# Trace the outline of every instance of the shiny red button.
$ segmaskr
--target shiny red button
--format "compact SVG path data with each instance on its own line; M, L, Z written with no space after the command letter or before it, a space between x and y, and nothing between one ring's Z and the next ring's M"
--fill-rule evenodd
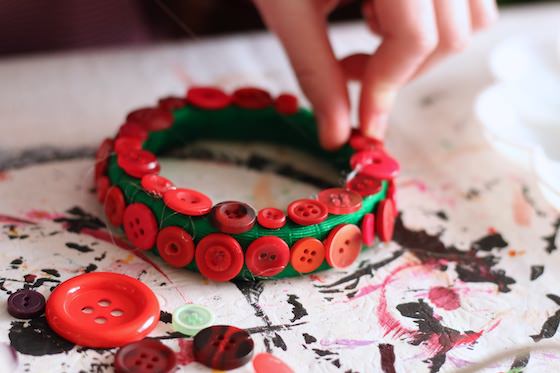
M212 207L212 202L209 197L195 190L186 189L178 188L180 189L169 190L164 195L164 201L167 207L168 207L175 211L185 215L194 216L199 216L208 213Z
M356 192L341 188L332 188L321 191L318 195L318 200L327 206L328 212L336 215L349 214L360 210L362 203L362 197Z
M102 176L97 180L96 184L96 188L97 198L99 202L103 203L105 200L109 187L111 186L109 178L106 176Z
M224 233L239 234L250 230L254 226L256 219L256 214L254 209L247 204L241 202L229 201L218 203L212 210L212 221L214 225Z
M384 144L380 141L376 139L368 137L363 135L359 130L353 129L349 141L349 145L357 151L374 148L383 148Z
M271 354L267 353L260 353L254 357L252 363L256 373L295 373L292 369L277 357Z
M322 242L315 238L310 237L306 237L297 241L291 248L291 258L290 263L295 270L300 273L307 273L312 272L319 268L325 257L325 248Z
M127 115L127 122L140 124L142 127L148 131L159 131L164 130L172 126L173 121L173 117L171 113L167 110L160 108L142 108L133 111Z
M326 205L320 201L309 199L301 199L292 202L288 207L287 211L290 219L297 224L302 225L311 225L318 224L327 219L328 213L328 209Z
M352 169L359 169L360 172L375 178L382 179L392 179L398 175L400 167L397 161L386 153L385 151L379 148L380 149L370 149L359 151L352 156L350 161Z
M136 137L118 137L115 141L115 153L120 154L125 153L131 150L138 151L142 149L143 142L140 138Z
M246 266L254 276L270 277L282 272L287 265L290 259L290 250L285 241L275 236L263 236L255 240L248 246L245 259Z
M279 209L275 208L265 208L260 210L257 216L257 220L260 225L265 228L272 229L278 229L282 227L286 224L286 217L283 211Z
M146 339L132 343L120 348L115 355L114 363L115 373L169 373L175 370L177 360L175 352L159 341L155 339Z
M215 281L229 281L239 274L243 266L243 251L240 245L233 237L220 233L213 233L206 236L198 243L195 253L195 258L198 269L203 276Z
M130 150L126 152L118 155L117 160L118 165L129 175L140 179L143 175L159 172L160 168L159 164L155 155L148 151L144 150Z
M168 179L163 177L156 174L149 174L143 176L141 180L141 185L145 191L149 193L158 197L162 197L167 191L171 190L176 189L173 183Z
M352 179L347 182L347 188L358 193L363 197L365 197L379 193L382 189L382 181L376 178L374 178L363 173L357 173Z
M159 100L158 102L158 106L163 109L166 110L171 111L179 109L184 107L187 103L185 98L180 97L168 96L170 97L165 97Z
M148 131L139 124L135 123L126 123L121 126L117 137L132 137L140 139L143 143L148 137Z
M181 228L174 226L164 228L160 231L157 237L157 246L159 254L166 263L178 268L183 267L191 263L194 257L195 248L194 247L194 243L191 235Z
M272 105L273 101L271 95L266 91L258 88L250 87L245 87L234 91L232 99L234 104L242 108L249 109L260 109L268 107Z
M160 310L158 301L154 293L143 283L131 277L122 274L103 272L94 272L81 275L70 279L57 286L48 299L46 307L46 316L49 326L60 336L79 345L96 348L109 348L121 346L142 339L155 328L159 320Z
M274 104L276 111L282 114L289 115L293 115L299 111L299 106L297 97L293 95L289 94L281 94L275 99Z
M95 161L95 178L96 180L103 175L105 175L107 171L108 159L113 149L113 141L110 139L105 139L100 145L96 152Z
M371 213L367 213L369 214L365 214L362 220L361 227L362 234L362 238L364 245L369 246L373 245L375 238L375 215Z
M143 250L149 250L154 246L158 230L158 223L151 209L142 203L133 203L126 208L123 219L124 231L129 241L136 247Z
M187 101L194 106L204 109L211 110L215 110L224 108L230 105L231 101L231 97L218 88L208 87L193 87L188 90L187 95Z
M395 206L391 199L387 199L379 202L376 215L378 236L382 242L387 242L391 241L393 237L396 215Z
M362 235L360 229L356 225L350 224L341 224L334 228L329 234L325 242L326 254L326 259L329 265L335 268L345 268L351 265L358 257L362 247Z
M193 354L196 361L212 369L227 370L238 368L248 363L252 358L254 351L254 342L247 331L231 326L221 325L215 325L202 330L193 337Z
M122 225L124 212L125 208L125 199L121 189L115 186L111 186L106 194L104 208L106 216L110 223L115 226L118 227Z

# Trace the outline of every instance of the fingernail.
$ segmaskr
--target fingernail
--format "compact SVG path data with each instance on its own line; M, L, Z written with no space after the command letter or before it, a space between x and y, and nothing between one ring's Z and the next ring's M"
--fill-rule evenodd
M380 113L378 114L374 114L368 127L366 127L365 132L366 136L379 140L383 140L387 126L388 120L388 113Z

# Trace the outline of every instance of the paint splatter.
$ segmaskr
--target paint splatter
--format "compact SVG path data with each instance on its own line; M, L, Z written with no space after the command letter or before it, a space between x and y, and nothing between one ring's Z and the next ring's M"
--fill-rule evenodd
M557 240L559 236L560 238L560 216L553 224L553 230L551 234L542 238L545 240L546 244L545 249L547 253L551 253L556 250L557 250Z
M548 339L553 337L556 333L560 324L560 309L559 309L544 322L539 333L535 335L531 335L531 337L535 342L539 342L543 339ZM556 295L552 294L547 294L547 297L559 306L560 306L560 297Z
M74 344L58 336L48 325L45 317L40 317L29 321L15 321L11 323L11 327L8 334L11 346L20 353L28 355L37 356L50 355L62 353L71 350L74 346Z
M292 312L293 316L291 320L290 320L292 323L308 315L308 312L298 300L300 298L296 295L292 294L288 294L288 301L287 301L292 307Z
M460 307L460 299L458 294L451 288L443 287L437 286L439 287L432 287L429 292L428 296L432 304L439 308L450 311L450 310L454 310Z
M378 347L380 354L381 363L381 367L384 373L396 373L395 366L394 368L395 360L395 356L394 349L393 345L389 344L379 344Z
M532 265L531 268L530 280L533 281L540 277L544 272L544 266L542 265Z
M76 243L70 242L69 242L64 245L67 247L76 250L81 253L93 252L94 250L90 247L86 245L81 245Z

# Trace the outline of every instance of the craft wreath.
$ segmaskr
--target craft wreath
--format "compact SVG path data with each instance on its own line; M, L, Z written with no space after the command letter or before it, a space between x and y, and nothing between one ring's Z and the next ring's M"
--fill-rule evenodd
M398 163L386 153L381 143L354 132L348 144L334 152L325 151L319 146L315 119L310 111L299 108L296 96L283 94L273 99L269 92L256 88L241 88L229 95L217 88L197 87L188 90L186 97L169 97L159 100L157 107L140 108L130 113L114 139L103 140L96 154L95 179L98 199L103 203L107 219L113 226L122 227L130 243L141 250L152 250L170 265L195 271L212 280L223 281L234 279L280 278L297 276L330 268L345 268L355 261L363 247L371 246L377 237L382 241L391 241L396 213L393 179L399 171ZM285 211L271 207L256 211L245 202L227 201L214 204L208 196L187 186L175 186L170 180L158 175L160 167L156 156L188 142L201 139L214 139L232 141L266 141L302 149L329 162L346 175L346 184L323 190L313 198L304 198L291 202Z

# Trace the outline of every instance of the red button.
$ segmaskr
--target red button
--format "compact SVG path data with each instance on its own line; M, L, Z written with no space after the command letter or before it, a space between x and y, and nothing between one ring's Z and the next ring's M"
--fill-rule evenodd
M159 131L164 130L172 126L173 121L173 117L171 113L167 110L160 108L142 108L134 111L128 114L127 118L127 122L140 124L142 127L148 131Z
M202 275L214 281L229 281L239 274L243 266L243 251L240 245L233 237L220 233L213 233L204 237L198 244L196 248L195 255L196 263L199 270Z
M179 97L170 96L160 99L158 102L158 106L164 110L173 111L184 107L187 103L185 98Z
M175 370L177 358L174 351L156 339L145 339L140 341L129 344L119 349L115 356L114 363L115 373L169 373Z
M197 107L204 109L211 110L215 110L224 108L230 105L231 101L231 97L218 88L208 87L193 87L188 90L187 95L187 101L191 104Z
M167 207L168 207L175 211L185 215L196 216L204 215L210 211L212 207L212 202L209 197L197 191L188 189L175 189L167 191L164 195L164 201Z
M99 202L104 203L109 187L111 186L109 178L106 176L102 176L97 180L96 184L96 188L97 196Z
M382 184L381 180L374 178L363 173L357 173L354 177L347 182L347 188L358 193L363 197L365 197L379 193L382 189Z
M158 223L151 209L142 203L132 203L125 209L123 220L124 230L129 241L136 247L143 250L149 250L154 246L158 230Z
M143 283L131 277L122 274L103 272L95 272L81 275L70 279L57 286L48 299L46 309L46 316L49 326L60 336L79 345L96 348L109 348L116 347L140 340L153 330L159 321L160 311L158 300L152 291Z
M400 167L397 161L391 157L382 149L366 149L368 150L363 150L356 153L352 156L350 162L352 169L358 169L360 172L375 178L382 179L392 179L398 175Z
M117 159L117 163L127 174L136 178L140 178L147 174L155 173L159 172L160 168L159 164L155 155L148 151L144 150L128 150L130 151L118 155Z
M315 238L307 237L299 240L291 247L291 265L298 273L307 273L312 272L319 268L325 257L325 248L323 243Z
M124 123L120 128L118 133L118 137L132 137L139 138L143 142L148 138L148 134L147 130L143 128L140 124L134 123Z
M141 180L141 185L145 191L149 193L158 197L162 197L167 191L171 190L176 189L173 183L168 179L163 177L156 174L149 174L143 176Z
M394 206L395 213L399 212L398 211L396 191L396 184L395 182L392 178L389 182L388 188L387 190L386 199L390 199L393 202Z
M195 360L208 367L213 369L224 370L229 370L238 368L248 363L252 358L254 351L254 342L247 331L232 326L220 325L215 325L202 330L194 336L193 343L193 353Z
M331 188L321 191L318 195L318 200L327 206L329 213L337 215L348 214L358 211L362 205L362 197L356 192L350 190L339 188Z
M295 373L292 369L277 357L271 354L267 353L260 353L254 357L252 363L256 373L272 373L270 372L279 373Z
M115 153L120 154L125 153L131 150L137 151L142 149L143 142L140 138L134 137L118 137L115 141Z
M285 241L275 236L263 236L255 240L248 246L245 259L247 267L254 276L270 277L282 272L287 265L290 259L290 250Z
M279 209L275 208L265 208L260 210L257 216L257 220L260 225L265 228L272 229L278 229L282 227L286 224L286 217L283 211Z
M362 237L363 242L365 246L372 246L374 242L375 238L375 214L369 213L364 215L361 225Z
M376 215L378 236L382 242L387 242L391 241L393 237L395 221L396 217L396 212L394 208L394 204L391 200L385 199L387 200L380 201L378 206Z
M384 146L383 142L373 138L368 137L363 135L359 130L353 129L349 141L349 145L357 151L374 148L383 148Z
M95 162L95 179L97 179L101 176L106 174L107 171L108 159L113 149L113 141L110 139L105 139L100 145L96 153Z
M260 109L268 107L272 105L273 101L271 95L266 91L258 88L250 87L245 87L237 90L233 93L233 97L232 99L234 104L242 108L249 109Z
M105 213L110 223L115 226L118 227L122 225L125 206L125 199L121 189L115 186L111 186L108 191L105 198L105 203L104 207Z
M296 96L289 94L280 94L276 99L274 103L275 108L279 113L287 115L292 115L298 112L299 110L298 100Z
M247 204L241 202L229 201L218 203L212 210L212 221L214 225L224 233L239 234L251 230L255 223L256 219L256 214L254 209Z
M328 213L327 206L320 201L309 199L301 199L292 202L287 208L288 215L293 222L300 225L311 225L318 224L327 219Z
M191 263L193 259L195 250L194 249L194 243L191 235L181 228L174 226L163 228L159 233L157 239L157 246L159 254L165 262L175 267L183 267Z
M351 265L356 259L358 257L362 247L362 235L359 227L353 224L341 224L334 228L329 234L325 242L326 254L327 263L334 268L345 268Z

